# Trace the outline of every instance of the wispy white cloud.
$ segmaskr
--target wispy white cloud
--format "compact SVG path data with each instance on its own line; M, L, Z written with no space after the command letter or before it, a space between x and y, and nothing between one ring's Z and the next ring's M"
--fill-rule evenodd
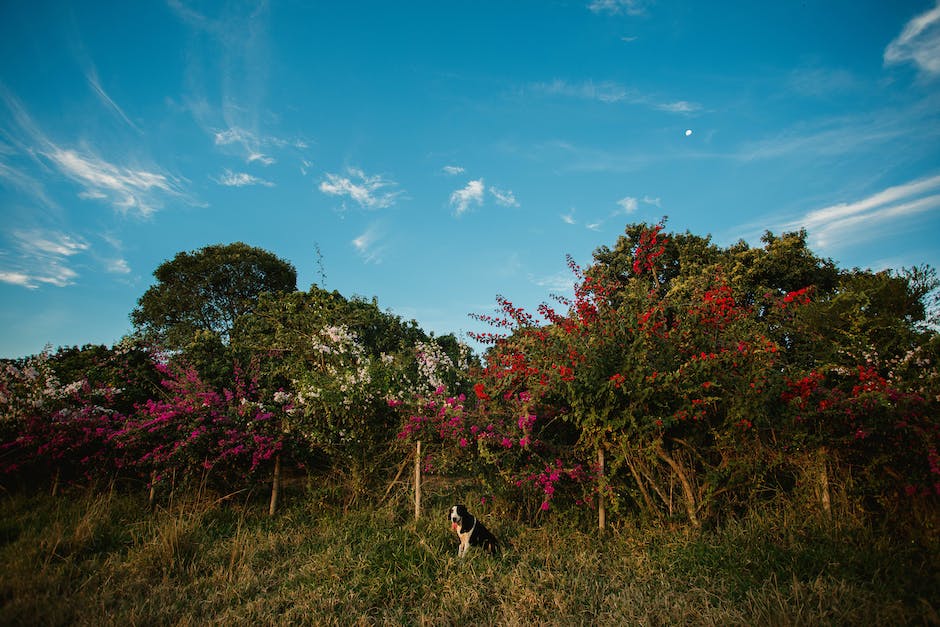
M612 81L595 82L591 80L584 81L580 83L572 83L558 78L551 81L531 84L529 88L534 92L548 95L599 101L604 103L633 102L637 101L640 97L636 92L632 92L622 85Z
M276 162L276 159L272 157L259 152L251 152L247 157L247 162L250 163L258 162L266 166L271 165Z
M321 181L319 187L320 191L328 195L343 197L348 197L365 209L379 209L386 208L394 204L401 192L388 189L398 185L394 181L386 180L380 175L368 176L359 168L347 168L347 176L330 173L326 173L326 180Z
M168 175L134 167L116 165L94 155L81 153L51 144L46 155L63 174L85 188L79 196L85 199L105 200L122 213L135 213L143 217L149 217L162 207L162 197L167 196L185 197L185 195L178 181Z
M128 274L131 272L131 268L126 260L122 258L114 258L106 260L106 269L109 273L116 274Z
M224 146L234 144L243 144L253 142L255 137L242 129L234 128L224 129L214 132L214 143L218 146Z
M490 186L488 191L492 194L496 200L497 204L508 207L520 207L519 203L511 190L502 190L492 186Z
M857 201L832 205L811 211L798 219L785 224L783 228L790 230L806 228L816 246L822 248L862 241L876 239L887 221L896 221L924 213L940 210L940 174L887 188L868 197Z
M235 126L213 132L214 145L222 147L235 146L241 150L247 163L252 163L256 162L266 166L271 165L276 162L275 158L262 151L265 145L280 144L284 143L276 138L264 138L246 129Z
M905 26L897 37L889 43L884 52L883 57L885 65L890 65L911 62L915 64L922 73L934 77L940 74L940 0L933 8L912 18Z
M377 225L373 224L367 228L367 230L352 240L352 244L357 254L362 258L365 263L373 263L377 264L381 263L387 246L377 244L384 236L384 234Z
M462 174L465 170L463 167L451 165L447 165L442 168L442 170L445 174L452 175Z
M684 101L685 100L668 103L663 103L655 105L656 108L663 111L674 113L692 113L700 110L701 108L700 104Z
M123 214L133 213L147 218L162 207L164 198L173 197L194 205L178 179L158 171L152 166L143 167L135 164L120 165L99 157L89 147L81 150L64 147L49 139L16 98L0 84L0 99L10 113L14 126L5 131L14 143L18 155L31 158L48 172L50 164L61 174L80 185L84 189L78 194L81 199L106 201ZM0 177L8 177L40 201L45 198L44 186L35 180L23 175L10 167L0 164Z
M0 268L0 282L17 285L34 290L42 285L62 287L72 284L79 274L68 265L68 258L86 251L90 248L89 244L80 238L57 232L35 229L33 230L15 230L10 233L14 248L18 251L18 257L15 261L6 263L7 267Z
M38 287L36 279L23 272L0 269L0 282L15 285L32 289Z
M103 87L95 64L89 52L77 37L72 40L72 51L78 64L82 69L84 77L94 93L105 107L118 117L122 122L139 134L144 135L143 130L132 120Z
M644 0L593 0L587 5L588 9L595 13L613 15L643 15L646 11L646 5L648 3Z
M32 230L26 231L18 230L13 232L14 239L18 241L20 247L24 252L36 255L47 255L63 257L68 257L79 253L88 250L89 244L83 240L66 234L54 232L46 232L39 230Z
M702 106L697 103L684 100L669 102L662 102L654 95L642 93L635 89L631 89L615 81L603 81L597 82L590 80L573 83L559 78L548 82L539 82L530 84L527 89L535 94L580 99L600 102L606 104L625 104L643 106L670 113L687 114L701 110Z
M555 293L569 293L573 291L575 283L575 279L571 271L560 271L553 275L537 277L533 275L529 275L530 282L539 287L546 288Z
M111 98L101 85L97 72L94 67L90 67L86 72L86 79L100 100L122 119L125 123L138 133L142 134L143 132L125 113L121 107Z
M676 156L667 152L647 152L635 150L609 150L562 140L550 140L515 149L520 151L524 150L526 155L536 155L543 159L550 159L559 161L559 169L563 171L588 172L631 172L643 169L655 163L665 161Z
M638 202L636 198L628 196L617 201L617 205L621 208L623 212L628 214L633 213L637 210L638 206Z
M260 185L269 187L273 187L274 183L247 173L237 173L230 170L226 169L221 177L217 178L218 183L225 186L238 187L253 185Z
M46 193L45 187L43 183L21 169L0 161L0 181L4 181L29 198L35 203L41 207L52 208L58 209L59 205L53 198Z
M310 142L300 137L284 137L269 131L269 126L275 119L266 105L269 91L269 75L272 67L270 39L270 2L235 3L213 6L175 0L167 0L170 9L184 25L194 30L200 36L190 39L193 43L187 53L184 74L189 93L184 98L188 109L199 126L212 137L220 151L241 157L248 163L271 165L281 158L279 151L292 148L294 152L306 150Z
M897 138L910 130L888 120L834 120L826 122L830 128L810 128L803 125L784 130L770 137L742 144L736 152L729 156L744 161L770 159L790 156L796 154L822 156L830 156L850 153L861 147L869 148L873 145Z
M131 268L128 262L123 255L124 244L117 237L110 233L106 232L102 232L97 235L113 249L111 256L103 256L99 257L99 261L103 264L105 271L111 274L126 275L131 273Z
M485 187L483 178L469 181L465 187L454 191L450 197L450 205L455 208L455 213L458 217L468 210L473 203L478 206L482 205Z
M801 67L790 72L785 79L785 86L787 93L795 93L811 97L825 97L841 92L845 92L857 88L861 83L850 71L840 68L812 67Z
M607 216L597 218L589 222L585 222L584 227L589 230L597 232L601 231L605 224L614 221L622 220L621 216L634 214L639 208L640 202L659 207L660 202L660 198L653 198L647 195L640 199L630 196L626 196L616 201L617 209L613 210ZM570 225L577 224L574 215L576 210L572 208L568 214L562 214L561 219L566 223Z
M278 160L270 153L276 150L291 149L302 151L308 147L308 141L298 138L287 139L273 135L263 135L249 130L240 126L234 125L223 129L213 128L209 129L214 145L221 148L235 148L234 152L244 158L247 163L259 163L266 166L274 164ZM206 103L202 102L199 107L194 106L190 107L196 117L200 118L211 116Z

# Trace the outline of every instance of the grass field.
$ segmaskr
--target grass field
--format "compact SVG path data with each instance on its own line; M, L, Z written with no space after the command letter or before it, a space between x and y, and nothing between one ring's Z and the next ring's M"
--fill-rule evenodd
M536 526L484 509L487 525L508 545L498 558L472 551L465 560L456 559L456 542L444 519L451 498L444 494L428 494L424 518L415 524L411 509L402 502L372 509L363 504L347 511L310 492L287 493L282 513L269 519L262 499L184 501L149 512L144 495L71 493L55 497L0 494L0 624L161 624L423 624L776 625L846 624L861 625L940 624L940 586L938 540L927 532L915 538L854 522L838 525L776 509L706 530L615 525L601 538L589 528L560 527L548 516Z

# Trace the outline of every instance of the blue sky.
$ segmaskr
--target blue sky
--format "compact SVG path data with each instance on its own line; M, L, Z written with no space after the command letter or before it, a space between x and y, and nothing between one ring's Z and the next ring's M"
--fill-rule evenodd
M239 240L271 251L296 265L301 290L315 282L348 295L362 295L438 334L479 329L467 313L492 313L496 293L532 308L571 284L564 255L586 264L597 246L613 244L626 223L669 217L668 229L758 245L761 232L807 228L813 249L844 267L893 268L940 261L940 3L926 1L684 2L628 0L198 3L173 1L124 3L4 2L0 11L0 357L23 356L54 346L115 342L131 330L128 315L151 282L154 268L180 251Z

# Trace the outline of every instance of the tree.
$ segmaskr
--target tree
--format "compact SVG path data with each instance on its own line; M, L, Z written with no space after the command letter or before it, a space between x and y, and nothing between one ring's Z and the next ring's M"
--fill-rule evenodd
M238 242L227 245L214 245L190 252L180 252L172 259L161 264L154 272L157 282L146 291L131 314L132 323L147 338L168 349L184 349L193 343L206 343L205 332L215 335L222 344L227 344L235 321L241 316L253 310L260 294L290 292L296 290L296 270L293 265L262 249Z

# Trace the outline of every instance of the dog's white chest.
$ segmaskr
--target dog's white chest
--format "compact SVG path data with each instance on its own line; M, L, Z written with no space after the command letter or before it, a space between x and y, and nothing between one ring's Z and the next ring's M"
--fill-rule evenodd
M476 525L474 520L474 525L470 530L463 532L458 531L457 533L460 543L458 550L458 557L464 557L470 546L470 540Z

